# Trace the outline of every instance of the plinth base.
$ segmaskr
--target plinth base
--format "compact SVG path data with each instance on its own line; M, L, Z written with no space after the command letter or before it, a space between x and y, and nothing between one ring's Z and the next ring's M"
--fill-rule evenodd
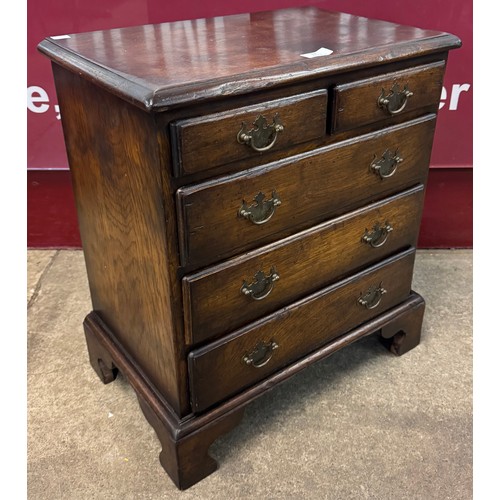
M291 365L277 372L259 383L212 409L201 414L193 414L181 419L172 410L117 341L101 319L95 312L90 313L83 322L91 364L104 384L112 382L120 371L136 392L140 406L147 420L155 430L161 444L160 463L179 489L186 489L206 477L217 469L217 463L208 453L209 447L220 436L230 431L240 422L246 405L258 397L301 370L359 339L368 335L379 333L382 342L393 354L402 355L419 344L425 302L421 296L413 292L411 296L403 303L340 337Z

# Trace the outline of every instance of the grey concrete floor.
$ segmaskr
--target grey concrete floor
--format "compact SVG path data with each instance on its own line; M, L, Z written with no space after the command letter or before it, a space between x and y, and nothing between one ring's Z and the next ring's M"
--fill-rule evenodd
M140 411L134 393L120 375L111 385L102 385L88 363L81 321L91 308L82 252L78 251L28 251L28 497L32 499L240 499L394 499L472 499L472 251L418 251L413 288L424 296L427 302L421 345L399 358L388 353L374 337L368 337L299 374L247 407L242 424L212 445L212 455L220 462L219 470L185 492L178 492L158 463L159 442Z

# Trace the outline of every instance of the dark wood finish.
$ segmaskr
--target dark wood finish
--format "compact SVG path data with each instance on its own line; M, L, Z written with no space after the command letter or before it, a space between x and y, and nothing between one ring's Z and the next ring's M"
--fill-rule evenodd
M245 388L329 341L377 315L404 301L410 294L415 250L411 249L320 291L255 322L236 332L204 347L191 351L188 357L192 407L195 412L201 411ZM258 368L244 363L243 358L246 354L251 353L260 342L267 343L274 342L279 346L265 365ZM387 290L378 307L371 309L363 308L357 300L371 287L381 284Z
M134 362L130 360L120 343L95 313L90 313L84 321L84 327L89 353L90 363L104 383L108 383L115 379L119 370L125 376L135 392L144 415L154 429L161 443L160 463L179 489L186 489L213 472L217 469L217 463L208 453L209 446L221 435L228 432L239 423L243 415L243 408L232 409L219 417L194 425L189 419L180 420L169 405L157 392L151 382Z
M237 410L250 403L265 393L311 365L328 357L338 350L364 337L375 333L380 334L382 329L388 326L393 322L397 322L398 318L425 304L424 299L417 293L412 291L408 299L395 307L377 316L303 357L298 361L275 373L234 397L204 413L196 415L192 414L180 419L144 375L101 319L94 311L85 317L84 328L86 334L90 333L95 339L98 346L98 352L101 359L107 356L116 371L121 373L127 380L136 393L144 399L148 400L151 407L155 408L158 413L163 413L162 420L163 424L174 437L181 438L199 430L213 420L217 420L226 414Z
M330 356L337 351L366 336L376 333L380 333L381 329L413 309L424 304L423 298L418 294L412 291L410 297L399 305L375 317L309 354L301 358L296 362L266 377L263 381L259 382L235 396L207 411L197 415L187 422L185 429L194 429L207 422L220 417L229 411L233 411L251 402L306 368Z
M413 96L409 97L403 110L398 114L393 116L397 117L419 109L430 107L436 112L439 103L444 76L445 62L443 61L420 67L394 72L360 81L339 85L334 91L333 131L337 132L347 130L374 122L391 118L390 114L377 103L383 89L388 94L394 84L398 84L402 90L406 86L413 92Z
M69 39L55 40L47 38L40 45L40 50L57 62L126 100L148 111L169 108L176 105L256 91L272 86L296 83L325 75L345 72L356 68L369 67L460 47L461 41L453 35L349 15L306 7L306 8L244 14L211 19L184 21L70 35ZM322 46L335 51L330 56L307 59L299 55L317 50Z
M422 325L425 308L425 302L423 299L408 310L394 321L384 326L381 330L381 341L390 351L398 356L404 354L415 347L420 343Z
M39 49L52 59L86 262L93 310L83 322L91 364L104 383L110 383L120 371L136 392L142 411L157 433L162 447L160 462L179 488L188 488L217 468L207 452L212 442L239 422L245 405L299 371L361 337L380 331L385 343L399 355L419 343L424 300L410 291L417 233L437 111L437 91L449 50L461 44L453 35L306 8L71 35L63 40L45 39ZM397 72L406 76L417 93L405 111L394 117L377 116L364 100L376 87L393 81ZM285 128L270 151L253 151L236 139L242 122L278 112ZM382 178L373 166L388 167L382 155L402 160L393 176L389 167ZM324 47L334 50L331 56L307 59L300 55ZM340 126L330 134L333 119ZM257 149L270 145L269 136ZM375 248L388 234L388 241L379 248Z
M161 444L162 448L159 458L162 466L179 489L183 490L188 488L212 473L217 469L218 463L208 454L208 449L219 436L232 430L241 420L243 414L242 410L233 412L223 418L209 422L206 426L176 441L166 429L160 415L151 408L146 400L138 396L140 406L146 418L155 431Z
M473 184L471 168L430 168L428 177L421 228L417 248L472 248L472 188ZM70 170L27 170L27 197L28 201L27 212L27 244L28 248L82 248L71 180Z
M244 121L250 129L259 115L263 115L269 125L277 112L285 130L278 134L277 141L271 150L285 150L291 146L324 136L326 132L327 106L327 90L323 89L310 93L219 113L175 121L171 124L172 146L174 157L174 174L179 176L213 168L252 156L258 156L264 160L267 152L261 154L245 144L238 143L237 135Z
M278 371L226 401L203 413L195 415L185 421L179 433L183 435L188 432L192 432L214 419L218 419L226 413L241 408L290 378L315 363L327 358L337 351L364 337L375 333L379 334L382 328L397 320L402 315L423 304L424 300L420 295L412 291L409 298L399 305L377 316L303 357L296 362Z
M60 67L54 64L54 73L69 160L93 307L137 361L179 414L185 414L190 410L187 395L186 365L183 361L182 323L175 313L180 287L168 272L170 265L178 266L175 257L175 219L164 214L173 213L172 200L165 199L154 120L148 115ZM174 236L167 237L172 231Z
M388 256L396 251L416 245L423 198L423 185L414 188L319 225L280 241L192 275L184 277L183 281L186 339L189 344L198 344L227 333L331 283L335 280ZM274 266L280 276L270 293L264 300L254 300L240 292L243 280L251 281L257 271L262 270L267 272ZM373 248L362 240L366 230L371 230L376 223L389 222L393 229L383 246Z
M92 367L100 379L104 384L108 384L114 381L118 374L118 369L113 360L112 356L99 340L94 331L97 326L91 325L92 321L90 314L89 316L84 322L84 330L89 358L89 361Z
M413 121L364 136L235 175L217 179L201 184L182 188L177 192L181 262L186 267L200 267L270 242L333 216L396 192L406 187L425 182L435 124L435 115L428 115ZM276 190L282 202L268 223L256 225L236 215L244 200L249 203L261 191L268 197ZM379 159L386 149L399 150L404 160L391 178L381 179L371 171L370 166L376 154Z
M434 54L418 57L413 61L400 61L381 66L368 69L360 69L344 74L337 74L303 82L294 86L272 87L251 94L226 96L223 100L200 103L193 106L184 106L168 112L162 112L154 114L159 129L163 129L165 133L162 139L167 143L167 147L170 152L170 124L175 121L210 114L229 112L235 109L248 106L257 106L269 101L329 89L329 107L327 115L327 133L321 137L307 142L290 146L286 151L287 157L326 146L330 144L355 137L414 119L429 113L435 113L436 109L435 105L425 107L363 126L358 128L331 134L331 128L332 94L335 87L342 84L364 79L410 68L416 65L424 65L447 60L447 53L442 52ZM176 187L192 184L211 178L248 169L263 164L260 155L245 158L238 161L204 170L191 174L173 178L173 182ZM284 152L271 149L265 153L267 163L283 158Z
M214 471L218 465L208 453L208 448L219 436L228 432L241 420L245 406L257 398L313 364L330 356L340 349L366 336L382 331L393 322L399 324L424 306L424 300L414 291L406 301L354 329L302 358L297 362L274 373L266 379L211 410L199 415L191 415L181 420L155 390L154 387L137 365L133 363L122 347L97 314L91 313L85 318L84 325L91 364L105 384L113 380L101 378L101 368L113 374L114 379L119 371L125 377L136 393L140 406L146 418L155 430L161 445L160 463L179 489L187 489Z

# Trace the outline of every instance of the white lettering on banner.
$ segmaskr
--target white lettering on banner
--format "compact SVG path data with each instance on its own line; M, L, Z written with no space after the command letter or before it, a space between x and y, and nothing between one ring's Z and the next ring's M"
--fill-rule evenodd
M457 110L458 106L459 97L462 92L467 92L470 88L470 84L454 84L452 88L452 92L450 102L450 110Z
M27 107L30 111L38 114L47 112L51 106L49 104L50 100L48 94L42 87L38 86L29 86L27 89ZM56 114L56 119L59 120L61 119L60 110L58 104L54 105L54 110Z
M32 86L27 88L27 106L29 110L35 113L45 113L49 108L48 101L49 103L49 98L47 92L42 88L38 86Z
M30 86L27 90L27 106L30 111L38 114L47 112L50 107L49 102L50 102L48 94L42 87L36 86ZM451 111L457 111L461 94L470 90L471 85L467 83L463 84L453 84L448 109ZM443 85L439 105L439 109L445 107L448 96L447 90ZM61 119L60 109L58 103L54 107L57 121Z
M468 92L470 88L470 84L454 84L452 87L449 108L450 111L456 111L458 108L459 99L462 92ZM441 94L440 104L439 105L439 109L442 109L446 105L446 101L448 94L446 88L443 86Z
M447 92L445 87L443 85L442 89L441 96L440 100L439 109L441 109L445 106L445 102L447 98Z

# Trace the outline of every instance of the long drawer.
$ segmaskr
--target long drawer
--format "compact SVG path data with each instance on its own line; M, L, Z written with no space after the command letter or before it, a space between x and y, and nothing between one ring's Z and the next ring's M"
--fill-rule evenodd
M178 216L181 262L183 266L198 267L210 264L276 240L350 210L392 194L418 183L424 183L426 178L435 124L435 114L430 114L404 124L388 128L237 174L182 188L177 191Z
M183 278L183 288L186 338L189 344L197 344L223 335L310 293L330 284L362 267L416 244L421 213L424 189L422 184L394 196L372 204L289 237L267 246Z
M218 402L235 394L337 337L405 300L410 292L415 252L412 248L377 264L359 273L322 290L213 343L192 351L188 357L188 366L192 407L195 412L203 411Z

